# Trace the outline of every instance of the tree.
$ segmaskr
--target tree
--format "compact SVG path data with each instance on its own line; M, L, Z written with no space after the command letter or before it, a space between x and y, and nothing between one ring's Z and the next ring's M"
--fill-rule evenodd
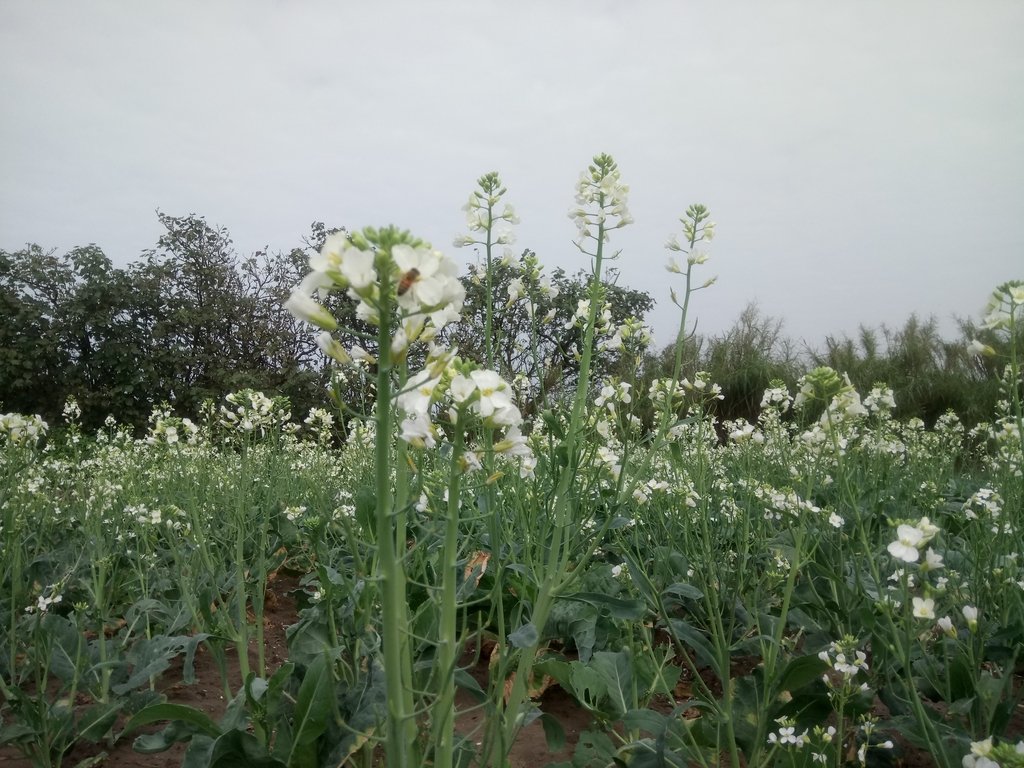
M79 247L61 257L32 245L15 253L0 252L0 302L8 320L0 331L0 398L8 409L38 413L52 420L60 413L66 397L74 395L83 411L83 423L96 427L110 412L127 421L138 415L146 387L144 359L146 355L148 332L133 310L135 298L130 273L113 267L106 255L95 245Z
M548 280L544 280L535 254L527 249L518 264L493 263L491 279L493 306L492 330L495 336L495 364L501 374L510 380L518 378L521 395L520 407L525 415L533 413L541 402L574 391L579 374L579 360L582 352L583 330L571 322L580 301L589 297L590 275L581 271L570 277L561 269L556 269ZM481 269L471 265L469 272L462 280L467 291L461 321L445 332L446 340L458 346L461 355L484 362L485 284ZM605 299L610 308L612 329L632 317L641 321L655 304L647 293L616 285L617 272L610 270L604 282ZM628 376L621 357L613 352L605 352L598 356L592 372L595 380L611 375ZM511 301L510 287L517 298Z

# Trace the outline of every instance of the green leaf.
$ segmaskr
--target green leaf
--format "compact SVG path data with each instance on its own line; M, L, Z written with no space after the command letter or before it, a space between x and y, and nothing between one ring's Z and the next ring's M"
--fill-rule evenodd
M790 661L780 676L776 687L778 691L794 692L814 681L819 680L828 668L828 663L815 656L803 656Z
M663 594L671 595L694 600L703 600L704 594L700 589L686 582L676 582L665 588Z
M124 735L138 728L155 722L166 721L181 721L192 725L200 732L215 738L221 734L221 729L204 713L197 709L184 705L163 702L145 708L129 719L120 735Z
M24 723L13 723L9 725L0 725L0 745L11 743L15 743L30 738L34 740L39 734L38 730Z
M623 724L627 730L639 730L657 736L661 735L665 731L668 720L665 714L649 709L630 709L622 715Z
M555 717L548 713L543 713L540 718L549 752L556 752L562 749L565 745L566 737L564 729L562 725Z
M606 696L607 687L603 677L590 667L578 661L573 661L570 665L569 685L574 696L581 704L590 709L599 709L602 699Z
M699 664L711 668L720 681L724 681L725 677L721 669L716 656L709 642L704 635L684 620L678 619L669 619L669 627L672 633L683 643L691 648L696 655Z
M570 595L565 595L563 599L587 603L596 607L607 609L613 618L626 621L635 621L641 619L645 614L644 604L640 600L627 599L599 593L587 592L580 592Z
M96 704L88 708L81 713L76 727L79 737L94 743L97 743L107 735L116 721L119 713L123 706L123 702L116 700L110 702Z
M375 731L385 721L387 696L386 687L386 677L383 666L378 658L374 658L368 666L367 675L341 697L340 701L341 709L348 714L344 727L345 735L333 748L323 764L334 766L345 764L347 760L368 744L372 747L370 739Z
M321 655L307 668L298 692L293 719L292 732L292 745L286 761L289 768L296 768L307 765L316 768L315 761L316 749L310 749L325 730L334 705L334 685L333 672L328 664L326 656ZM312 757L313 763L307 762L307 755Z
M133 741L133 750L138 753L147 754L159 753L165 751L178 742L201 739L207 739L212 746L212 739L198 731L194 725L181 721L174 721L157 733L140 735Z
M122 695L146 683L169 668L171 661L184 651L186 655L185 663L183 667L183 680L188 684L195 683L194 664L194 657L198 644L210 636L207 633L191 636L178 636L174 637L158 636L151 639L142 639L137 642L128 656L128 660L133 666L133 671L125 682L112 686L114 693Z
M598 617L592 609L589 615L581 616L570 623L569 629L579 655L579 660L584 663L588 662L592 655L596 641L597 621Z
M633 672L631 662L631 654L626 649L618 652L599 651L595 653L591 662L591 667L604 681L607 694L614 706L616 715L621 716L629 710L632 697Z
M209 768L289 768L289 764L269 755L256 737L247 732L232 730L223 734L215 741L210 757Z
M478 682L467 670L459 668L455 672L455 684L469 693L479 702L487 701L487 694L481 687Z
M519 648L528 648L534 646L538 642L539 634L535 625L531 622L521 626L508 636L509 643L514 647Z

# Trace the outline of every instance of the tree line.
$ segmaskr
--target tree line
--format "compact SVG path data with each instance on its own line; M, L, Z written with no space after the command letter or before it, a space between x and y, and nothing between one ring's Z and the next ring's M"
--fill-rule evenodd
M352 406L367 401L365 389L357 379L332 380L330 366L307 328L282 308L285 300L308 269L309 254L319 250L331 229L316 221L300 246L287 251L238 254L227 231L194 214L178 217L157 213L163 232L155 246L126 267L117 267L98 245L81 246L61 255L33 243L18 251L0 251L0 410L40 414L52 424L69 396L77 399L85 428L96 428L111 414L120 422L143 427L154 406L167 402L182 416L197 416L207 399L218 401L230 392L250 388L287 397L296 415L326 404L331 386L342 388L338 398ZM548 326L562 329L585 293L586 277L556 270L550 278L556 290L538 311L552 314ZM549 368L557 366L560 386L572 386L581 337L578 333L545 331L542 345ZM467 287L466 321L451 333L469 355L478 354L485 295L472 270L463 279ZM613 322L648 312L654 303L645 293L612 285L607 287ZM368 331L352 313L352 303L333 297L328 306L353 334L338 338L345 346L369 344L356 334ZM516 313L500 309L505 292L495 301L509 324Z
M282 308L285 300L306 272L310 253L319 250L331 229L315 222L299 246L287 251L238 254L227 231L194 214L178 217L157 213L163 232L155 246L126 267L117 267L97 245L80 246L61 256L36 244L0 255L0 410L36 414L55 422L68 396L77 399L84 427L97 428L109 414L141 429L155 405L167 402L182 416L198 416L205 402L248 387L288 398L296 415L326 404L330 390L355 411L370 399L364 380L335 377L309 331ZM929 423L951 409L969 424L990 418L1000 394L998 358L983 358L966 350L974 337L999 347L1000 339L969 321L961 321L959 339L943 339L934 320L911 317L901 329L862 327L856 336L829 336L821 349L799 348L783 334L782 321L763 315L751 304L724 333L688 339L684 376L705 369L726 395L718 406L719 417L756 419L763 390L776 380L794 388L799 375L814 365L828 365L848 374L861 393L884 380L895 390L899 417L919 416ZM575 388L582 332L572 321L579 301L587 296L587 275L556 270L544 277L532 251L512 263L494 262L488 291L482 264L472 265L463 279L467 292L462 321L447 331L447 342L457 344L463 355L483 360L484 307L491 298L497 367L509 380L518 379L521 407L528 416L543 402ZM668 374L672 367L668 347L636 356L629 346L608 344L600 356L595 381L610 375L633 381L640 399L648 381ZM620 286L613 271L603 287L610 310L608 334L632 317L639 325L655 303L647 293ZM344 345L365 344L351 303L333 297L328 307L355 334L338 338Z

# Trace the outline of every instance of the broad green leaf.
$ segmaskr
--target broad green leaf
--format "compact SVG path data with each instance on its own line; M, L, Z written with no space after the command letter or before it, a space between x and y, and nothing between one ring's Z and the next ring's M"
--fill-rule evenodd
M789 662L779 677L776 686L777 691L795 692L806 685L821 678L830 665L816 656L804 656L793 659Z
M583 705L591 709L600 709L601 700L606 696L607 687L603 677L590 667L578 661L573 661L570 665L569 685L574 696Z
M696 655L699 664L710 668L716 675L720 681L724 681L725 677L714 652L710 644L704 635L684 620L678 619L670 619L668 623L671 631L683 644L690 647Z
M615 707L615 714L621 716L629 710L632 699L633 673L631 655L626 649L618 652L599 651L594 654L590 666L604 681L607 695Z
M305 760L298 760L300 752L308 754L318 737L324 732L334 704L334 683L333 672L328 664L326 656L320 656L307 668L297 695L292 726L292 744L286 762L290 768L297 768L305 764ZM312 752L315 762L315 748Z
M209 768L289 768L289 765L276 758L269 755L263 746L252 734L241 731L233 730L225 733L216 739L210 757Z
M587 592L580 592L570 595L564 595L563 599L587 603L597 607L607 609L613 618L628 621L640 620L645 614L643 602L636 600L616 597L599 593Z
M548 713L542 713L540 720L544 731L547 746L549 752L556 752L562 749L565 745L566 737L564 729L561 723L552 715Z
M215 738L221 734L221 730L214 721L198 709L184 705L163 702L145 708L129 719L120 735L126 734L138 728L155 722L179 720L192 725L201 732Z
M107 735L116 721L124 702L116 700L105 703L100 703L89 707L80 714L76 727L79 737L92 742L97 743Z

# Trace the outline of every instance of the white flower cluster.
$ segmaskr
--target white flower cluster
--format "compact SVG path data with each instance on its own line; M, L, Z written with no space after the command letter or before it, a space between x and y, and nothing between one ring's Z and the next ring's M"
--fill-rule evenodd
M267 397L264 393L253 390L244 390L229 394L224 398L230 407L220 406L220 424L230 431L265 436L268 432L290 420L292 414L282 406L281 402Z
M728 432L728 439L735 443L743 443L752 441L759 444L764 442L764 434L757 430L755 425L751 424L744 419L741 418L734 421L730 421L726 422L725 427Z
M1012 321L1016 318L1019 322L1018 308L1024 306L1024 281L1015 280L1004 284L995 290L991 296L986 306L986 315L982 323L984 328L991 329L1009 329Z
M417 340L429 341L445 326L459 318L466 291L458 277L456 263L440 252L421 245L396 244L390 248L390 258L372 248L365 238L360 238L358 247L348 234L342 231L328 236L320 252L310 258L311 271L292 293L285 306L294 316L324 330L316 340L322 351L340 362L347 362L358 355L366 357L364 350L345 351L329 334L339 326L334 317L313 295L323 298L334 289L346 290L349 297L358 302L356 318L373 325L378 325L385 297L381 295L381 272L386 272L387 282L402 313L402 321L392 343L392 352L402 354L410 343Z
M24 609L26 613L37 613L42 614L47 612L51 606L61 603L63 599L63 595L58 592L61 585L57 584L47 586L42 595L38 596L35 604L28 606Z
M514 233L507 227L494 232L495 223L501 221L514 225L519 223L520 219L511 204L504 204L501 213L495 213L495 208L506 190L502 187L496 174L488 174L479 180L481 190L472 192L467 203L461 208L466 214L467 228L472 232L486 232L491 229L494 238L492 242L503 245L512 244L515 240ZM487 244L472 235L463 235L454 239L455 248L478 244Z
M716 400L723 400L724 396L720 385L711 381L710 374L705 371L699 371L695 373L692 383L688 378L684 378L678 382L678 386L688 396L702 406L706 406Z
M575 327L584 328L589 318L591 299L580 299L578 303L576 312L564 325L564 329L570 329ZM611 305L607 302L595 317L595 336L607 335L611 334L612 320Z
M521 475L526 476L532 475L536 460L525 436L521 434L522 414L512 400L512 390L509 384L493 370L477 369L463 373L450 366L454 359L452 353L432 348L425 368L410 378L405 387L396 397L398 407L406 416L401 425L400 438L417 447L435 447L439 431L430 418L433 405L446 401L449 418L458 425L460 410L464 409L479 418L486 427L506 429L502 438L493 444L495 454L521 457ZM472 450L463 457L466 469L480 469L480 459Z
M77 421L81 416L82 412L77 400L73 397L68 397L62 409L62 414L67 422L72 423Z
M15 413L0 414L0 436L5 437L8 444L17 446L35 443L48 432L48 424L38 415L27 416Z
M763 409L771 407L776 409L781 413L788 412L794 400L785 386L776 386L765 389L759 406Z
M176 445L183 441L189 444L195 443L201 430L191 419L174 417L169 407L158 407L153 410L148 419L150 426L145 442L150 445Z
M868 396L863 399L863 406L870 414L889 414L896 408L896 404L893 390L884 384L878 384L873 387Z
M620 171L611 158L606 155L602 155L595 158L588 171L582 172L576 187L576 207L569 211L569 217L575 221L580 239L597 238L593 231L595 227L602 230L604 241L608 240L609 231L626 226L634 222L628 210L628 197L629 187L621 181Z
M962 509L966 518L970 520L975 520L982 516L987 516L993 520L998 519L1002 511L1003 501L1001 496L996 490L989 488L980 488L963 504Z
M818 653L818 658L827 664L829 669L822 675L822 679L829 691L830 698L838 696L843 697L866 692L870 690L867 682L858 682L856 678L862 673L867 673L869 669L866 653L858 648L856 638L846 635L838 642L831 642L829 647Z
M1005 768L1024 764L1024 740L1018 742L1013 747L1007 742L995 745L991 736L981 741L971 743L970 752L962 758L962 768Z
M654 342L653 333L649 326L645 325L638 318L633 317L627 318L624 323L615 328L613 333L600 340L598 344L598 350L602 352L609 351L619 351L625 349L628 343L631 350L638 354L650 347Z
M632 397L630 393L631 385L628 383L611 380L605 382L602 387L598 396L595 400L595 405L599 408L604 408L611 414L616 414L616 403L627 404L632 403Z

